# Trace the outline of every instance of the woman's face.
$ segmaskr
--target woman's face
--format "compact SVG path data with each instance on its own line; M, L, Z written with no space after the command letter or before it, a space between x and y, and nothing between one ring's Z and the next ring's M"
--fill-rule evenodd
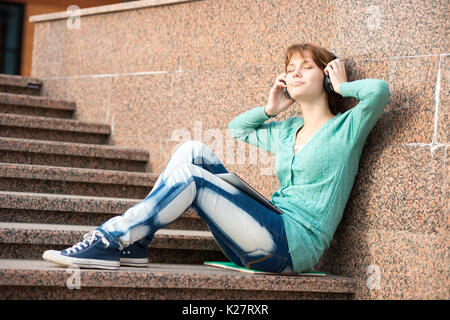
M292 57L286 69L286 82L290 96L296 100L296 98L305 97L315 97L320 95L324 91L323 84L324 72L315 63L310 52L306 51L304 54L304 59L298 54Z

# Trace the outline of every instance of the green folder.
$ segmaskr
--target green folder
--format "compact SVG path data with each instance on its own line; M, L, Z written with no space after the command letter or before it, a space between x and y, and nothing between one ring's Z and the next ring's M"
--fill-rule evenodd
M326 273L315 271L308 271L300 273L276 273L257 270L250 269L243 267L237 265L232 262L207 261L205 261L204 264L209 266L238 271L243 272L257 274L267 274L293 276L299 275L312 276L326 276Z

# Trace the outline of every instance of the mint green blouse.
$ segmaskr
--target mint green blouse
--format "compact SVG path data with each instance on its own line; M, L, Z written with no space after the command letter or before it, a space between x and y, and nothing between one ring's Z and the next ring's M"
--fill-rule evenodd
M303 125L304 120L296 115L282 121L264 122L271 118L264 112L266 105L252 108L234 118L227 126L231 135L240 140L275 154L275 167L281 187L272 194L270 200L285 213L281 215L284 222L288 244L295 272L311 270L318 262L323 253L329 246L337 227L340 222L358 170L359 161L366 139L387 105L390 97L389 86L386 81L377 79L363 79L340 83L339 90L343 97L355 97L360 101L355 107L343 113L339 112L333 118L328 120L298 152L294 153L294 146L298 129Z

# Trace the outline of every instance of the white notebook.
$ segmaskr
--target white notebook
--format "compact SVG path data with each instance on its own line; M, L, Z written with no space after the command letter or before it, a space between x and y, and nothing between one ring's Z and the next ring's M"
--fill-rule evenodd
M217 176L236 187L240 190L248 194L261 203L267 207L275 211L279 214L281 214L284 212L276 206L261 194L252 187L249 184L236 174L232 172L228 173L224 173L214 174Z

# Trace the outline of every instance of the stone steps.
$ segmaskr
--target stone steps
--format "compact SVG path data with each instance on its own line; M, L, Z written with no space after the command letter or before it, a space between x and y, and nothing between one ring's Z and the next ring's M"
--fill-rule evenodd
M85 269L61 268L42 260L32 260L0 259L0 296L5 299L33 299L38 296L47 299L96 299L100 296L104 299L179 299L196 300L219 299L268 299L273 300L304 299L348 299L355 290L355 285L353 281L345 277L328 275L324 277L317 277L297 275L258 275L235 272L203 265L151 263L145 268L122 267L116 271Z
M4 74L0 74L0 93L6 93L21 94L29 96L39 96L41 93L41 89L43 84L42 80L35 78L16 75Z
M150 154L147 150L108 145L111 130L109 125L72 120L76 106L75 102L56 100L38 96L43 82L38 79L5 75L0 76L0 128L0 299L224 299L350 299L356 290L354 280L346 277L328 275L321 277L298 275L256 275L204 266L204 261L227 261L207 226L191 207L175 221L156 232L149 248L149 265L145 268L122 267L118 270L109 270L62 268L41 259L44 250L63 250L82 240L84 235L109 219L120 214L141 201L149 194L160 174L146 172ZM73 279L79 279L79 289L73 287Z
M37 224L4 222L0 222L0 258L29 259L40 259L45 250L62 250L67 248L78 242L83 240L83 235L95 229L95 226L52 224ZM209 231L178 230L174 229L160 229L155 234L152 243L150 244L149 261L163 263L193 263L200 264L208 260L220 259L222 261L227 259L221 252L212 235Z
M69 167L114 170L145 172L145 167L149 157L149 153L144 150L119 146L88 144L69 142L50 141L29 139L11 138L0 138L0 162L13 163Z
M17 114L28 115L43 116L51 118L72 118L76 108L76 102L51 99L46 97L37 96L25 94L19 94L0 92L0 112L4 114Z
M0 190L11 191L77 195L107 197L113 197L143 199L148 195L157 179L158 175L154 173L135 172L81 168L63 167L28 164L0 163Z
M8 191L0 191L0 221L7 222L32 223L45 224L72 224L92 226L96 226L100 225L112 217L123 214L127 209L143 200L137 199L114 198L100 197L37 193L31 193ZM205 231L209 230L206 224L199 217L193 209L189 208L181 217L165 227L167 229L180 229Z
M63 141L79 143L98 144L105 144L111 132L110 124L99 124L90 122L68 119L51 118L39 116L27 115L5 114L0 114L0 136L5 137L21 138L52 141Z

